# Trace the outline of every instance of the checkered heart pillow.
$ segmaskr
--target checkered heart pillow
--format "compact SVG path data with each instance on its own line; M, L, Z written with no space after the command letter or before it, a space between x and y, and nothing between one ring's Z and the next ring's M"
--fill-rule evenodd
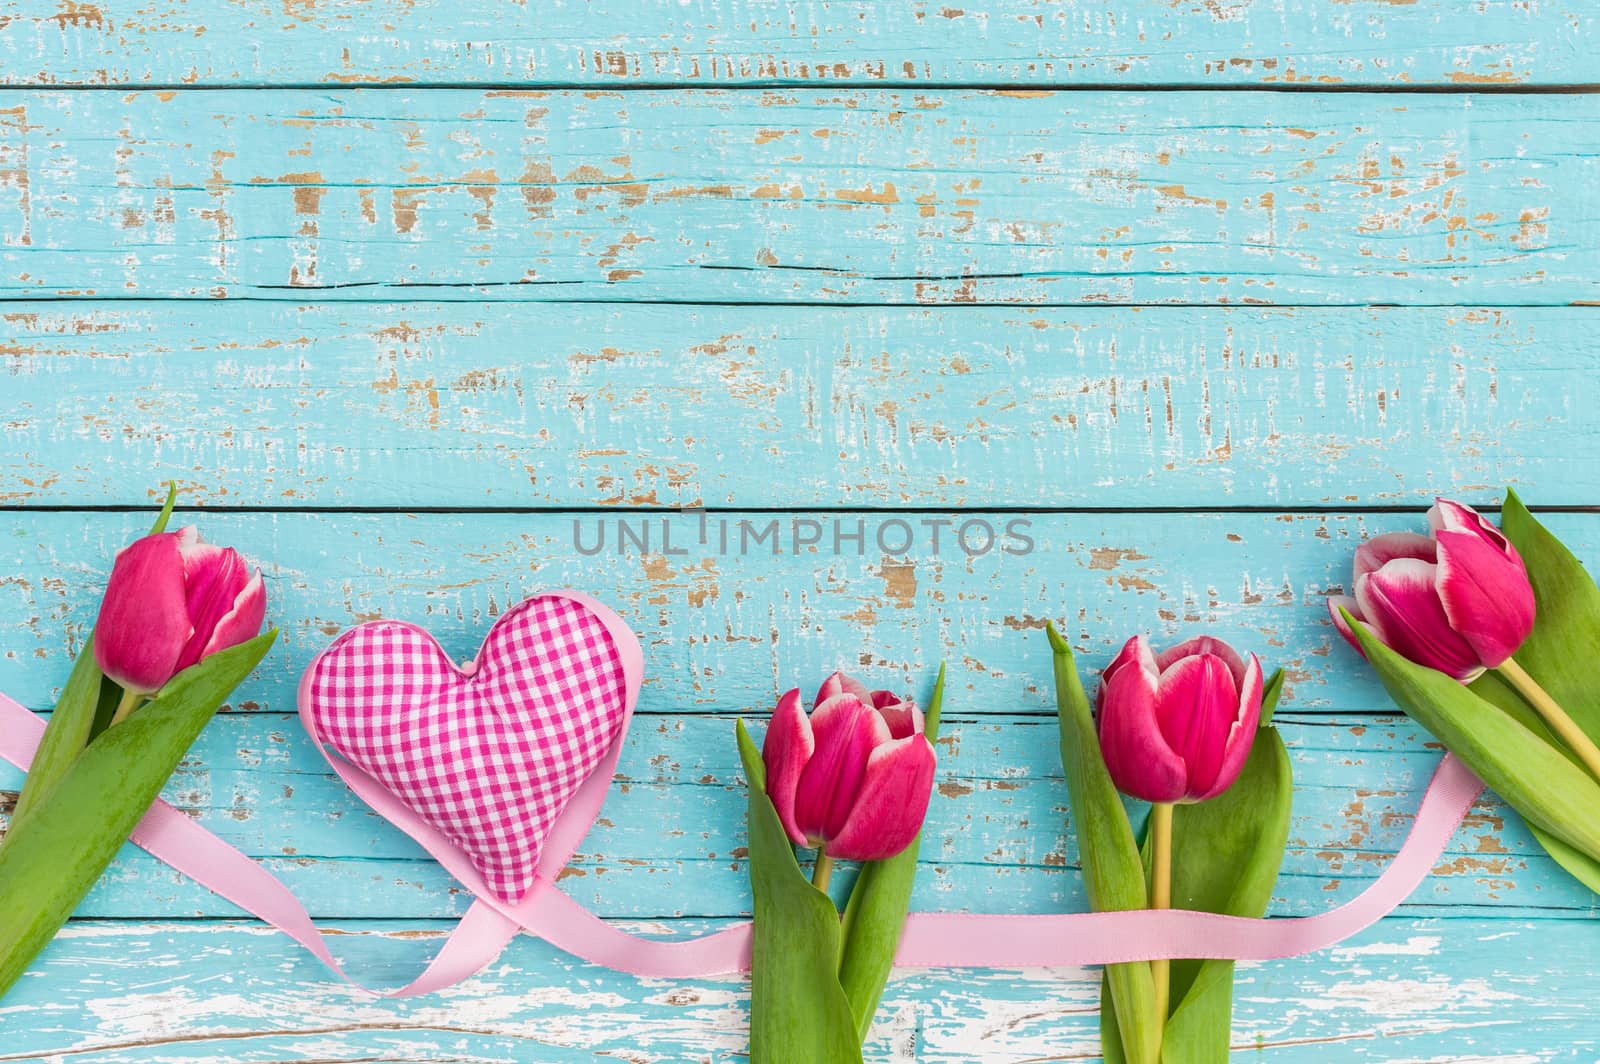
M379 782L465 853L496 897L517 903L532 888L544 840L581 783L592 773L625 724L627 713L623 653L600 606L555 594L526 600L501 616L489 631L475 660L457 668L426 630L400 621L366 622L342 634L310 664L301 686L302 713L317 738Z

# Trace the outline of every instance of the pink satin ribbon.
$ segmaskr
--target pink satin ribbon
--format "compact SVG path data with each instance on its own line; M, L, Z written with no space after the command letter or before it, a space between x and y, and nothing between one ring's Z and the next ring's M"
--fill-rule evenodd
M1358 896L1328 912L1304 918L1252 919L1181 910L1037 915L914 913L908 919L895 962L898 966L989 968L1093 965L1164 958L1275 959L1329 947L1365 929L1395 909L1427 876L1483 786L1464 764L1448 753L1437 766L1405 842L1383 873ZM605 922L562 893L553 882L595 819L617 768L626 725L600 765L574 796L544 847L537 884L523 901L513 906L493 899L467 857L363 772L323 751L333 768L373 809L417 840L477 898L423 973L404 988L370 993L399 997L431 993L461 982L491 962L520 931L526 931L587 962L644 977L689 978L741 971L749 967L750 929L747 923L692 940L656 940L635 936ZM163 801L156 802L132 834L131 841L225 899L287 933L341 977L353 984L305 909L279 880L242 852ZM0 694L0 757L25 771L44 731L45 720ZM637 697L639 666L629 662L629 710Z

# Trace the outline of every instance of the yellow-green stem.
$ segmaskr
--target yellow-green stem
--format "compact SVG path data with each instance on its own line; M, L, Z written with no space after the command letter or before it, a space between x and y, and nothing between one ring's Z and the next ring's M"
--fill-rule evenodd
M1600 747L1580 728L1543 687L1512 658L1508 658L1496 669L1535 710L1563 744L1576 755L1591 775L1600 781Z
M1151 907L1155 909L1171 908L1171 854L1173 807L1172 803L1154 803L1150 815L1151 861ZM1160 959L1151 962L1155 994L1155 1009L1158 1030L1164 1029L1169 1002L1170 964L1168 960Z
M812 883L818 890L827 891L834 863L832 858L824 853L819 852L815 862Z
M114 725L121 722L135 710L143 697L142 693L132 690L124 690L113 715L111 723Z

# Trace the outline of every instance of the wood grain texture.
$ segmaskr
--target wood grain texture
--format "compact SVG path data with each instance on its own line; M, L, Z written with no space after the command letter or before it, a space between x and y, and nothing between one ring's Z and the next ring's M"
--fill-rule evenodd
M467 900L413 844L366 811L327 771L290 715L299 670L343 626L382 615L422 622L462 659L503 609L534 589L578 585L618 607L646 644L647 683L613 794L561 886L602 915L657 934L701 934L748 909L733 717L763 719L777 692L840 666L921 694L941 658L951 663L948 722L915 905L925 909L1051 913L1084 907L1054 738L1043 620L1062 622L1089 675L1135 630L1164 642L1204 627L1289 672L1284 725L1298 786L1275 915L1320 913L1369 884L1401 841L1438 754L1327 627L1321 599L1346 585L1356 542L1418 524L1435 491L1492 504L1509 481L1535 505L1574 507L1548 523L1600 572L1600 399L1589 303L1600 302L1600 96L1570 88L1600 85L1600 11L1585 0L905 0L538 0L54 0L0 6L0 548L0 690L47 707L88 627L114 550L146 527L148 500L155 483L176 478L206 534L262 562L283 644L202 738L166 792L183 809L266 864L338 931L333 947L365 976L397 984L415 972ZM287 941L131 847L0 1010L0 1062L743 1060L748 985L740 978L653 982L585 966L526 937L463 988L410 1003L373 1002L338 984ZM1232 1041L1241 1059L1541 1062L1600 1057L1591 972L1599 911L1495 799L1482 800L1401 914L1337 949L1240 970ZM1060 970L896 973L867 1059L930 1062L1095 1059L1097 975ZM967 553L953 533L964 522L1024 523L1031 551ZM21 777L0 768L0 824Z
M1600 178L1600 96L1572 95L930 92L794 89L756 92L275 91L0 93L0 294L13 297L243 296L306 299L476 298L866 303L1027 302L1563 304L1600 298L1592 188Z
M327 768L294 719L277 714L226 714L213 723L166 790L169 800L282 877L317 918L437 918L461 914L471 899L408 838L369 812ZM603 917L625 919L729 916L749 912L744 822L745 790L733 744L733 718L692 713L641 718L632 733L604 813L561 879L562 889ZM939 746L941 759L913 905L927 911L1044 913L1087 910L1052 720L993 714L954 720ZM1269 912L1296 917L1324 912L1368 887L1402 843L1440 754L1436 744L1404 718L1300 716L1284 724L1297 784L1288 849ZM1595 897L1561 875L1513 813L1494 799L1483 799L1402 912L1421 915L1594 919ZM131 846L80 908L82 917L153 918L235 917L240 911ZM0 768L0 795L17 789L21 774ZM842 903L854 870L842 868L836 890ZM745 714L759 736L767 711ZM1145 807L1129 805L1137 822Z
M220 923L146 924L79 922L53 944L0 1009L8 1035L0 1059L133 1064L204 1061L568 1062L619 1059L635 1063L743 1060L748 984L736 978L667 982L643 981L581 964L531 938L521 936L488 972L444 994L399 1003L375 1001L336 983L285 939L261 928ZM1240 966L1232 1041L1241 1058L1288 1062L1428 1060L1536 1063L1591 1058L1600 1044L1589 973L1594 927L1565 921L1396 919L1312 958ZM873 1061L1004 1064L1097 1058L1098 972L1064 968L984 972L904 969L891 977L866 1056ZM367 922L342 926L331 947L369 977L397 981L437 948L441 924ZM696 934L722 925L712 921L662 921L641 928L659 934Z
M1379 684L1330 627L1324 596L1347 585L1357 543L1378 532L1424 527L1418 513L1355 515L926 512L918 514L711 513L702 546L697 515L651 515L648 550L631 540L618 552L616 516L535 514L205 514L195 519L207 539L236 546L265 570L270 619L284 635L235 703L238 709L289 712L304 665L339 631L361 620L391 616L427 625L456 660L469 659L495 616L530 592L580 586L618 610L640 635L647 661L640 711L676 717L687 712L766 713L782 689L815 682L838 667L873 673L885 687L911 688L948 660L952 712L1052 714L1045 621L1053 618L1079 650L1084 671L1101 668L1130 634L1147 631L1160 644L1202 629L1286 670L1288 706L1316 712L1369 712L1391 705ZM12 513L0 520L0 689L32 707L49 707L90 624L115 550L148 529L148 514ZM1600 569L1600 518L1592 514L1552 514L1547 521L1595 572ZM996 547L970 557L958 535L964 522L986 522ZM822 543L793 550L795 519L819 521ZM1034 545L1025 555L1004 552L1011 521ZM915 542L908 554L878 548L880 533L896 551L908 530ZM864 539L833 553L834 530ZM984 527L966 529L970 550L986 543ZM599 531L606 527L607 548L592 555Z
M1446 0L1309 4L1286 0L1074 0L1048 4L1017 0L954 4L916 0L886 4L860 0L773 3L739 0L503 3L463 0L448 4L339 0L278 4L257 0L74 0L55 6L23 5L0 21L0 73L9 85L521 83L621 86L633 84L992 83L1039 85L1201 83L1209 85L1532 85L1595 81L1596 12L1580 0L1482 0L1466 5Z
M155 483L177 480L186 502L228 506L792 507L1315 506L1430 502L1435 494L1486 496L1508 481L1548 506L1600 499L1600 403L1583 388L1550 387L1552 380L1593 381L1600 372L1588 308L1334 310L716 307L447 303L405 305L74 301L0 308L8 339L0 349L0 502L28 505L147 505Z

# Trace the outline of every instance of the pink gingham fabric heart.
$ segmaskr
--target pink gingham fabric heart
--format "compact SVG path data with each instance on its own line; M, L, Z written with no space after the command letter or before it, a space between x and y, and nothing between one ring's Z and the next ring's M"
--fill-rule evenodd
M316 738L372 777L464 853L496 897L514 904L533 887L543 843L580 784L593 772L626 723L628 706L620 621L597 605L574 597L551 595L527 599L501 616L485 638L477 658L458 668L425 630L406 622L383 620L365 623L342 634L312 662L301 683L302 711Z

